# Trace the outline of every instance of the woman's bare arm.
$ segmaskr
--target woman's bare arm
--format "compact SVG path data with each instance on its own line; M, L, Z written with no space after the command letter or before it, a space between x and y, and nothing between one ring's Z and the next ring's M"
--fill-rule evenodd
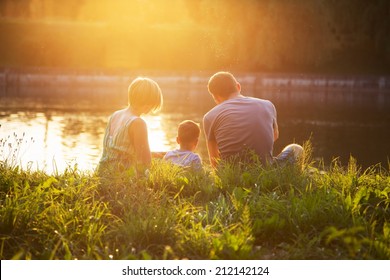
M146 167L146 168L150 166L151 162L151 154L149 145L148 136L147 126L144 120L140 118L138 118L132 122L132 133L133 137L136 156L136 160L138 165L142 165Z

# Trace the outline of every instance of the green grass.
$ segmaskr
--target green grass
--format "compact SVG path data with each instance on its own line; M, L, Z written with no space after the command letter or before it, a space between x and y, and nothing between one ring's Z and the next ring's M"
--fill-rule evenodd
M236 166L227 164L215 173L206 165L204 172L197 173L182 169L160 160L154 160L149 176L138 176L131 170L122 174L114 174L109 178L100 178L94 174L71 168L60 174L51 175L30 170L24 170L4 160L0 162L0 259L390 259L390 181L389 170L377 165L362 171L352 158L348 166L341 166L336 160L328 167L305 160L302 169L292 166L263 168L256 164Z

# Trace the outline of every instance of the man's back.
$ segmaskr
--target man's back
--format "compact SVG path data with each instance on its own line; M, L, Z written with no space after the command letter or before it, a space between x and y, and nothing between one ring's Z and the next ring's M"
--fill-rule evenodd
M269 101L255 98L239 96L239 97L227 100L221 103L208 112L204 117L204 130L208 141L216 141L222 159L227 159L230 157L238 155L248 150L253 150L261 159L263 163L273 158L272 157L274 138L274 132L273 125L276 120L276 111L274 105Z

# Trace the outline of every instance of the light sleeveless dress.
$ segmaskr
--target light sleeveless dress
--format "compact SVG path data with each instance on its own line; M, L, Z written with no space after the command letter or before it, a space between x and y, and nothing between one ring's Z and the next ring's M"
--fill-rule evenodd
M110 117L108 124L106 128L104 137L103 142L103 153L99 163L98 171L111 171L127 169L134 165L135 161L135 148L130 133L130 127L133 121L140 117L134 116L130 116L126 122L124 126L120 127L114 134L110 135L111 122L115 113Z

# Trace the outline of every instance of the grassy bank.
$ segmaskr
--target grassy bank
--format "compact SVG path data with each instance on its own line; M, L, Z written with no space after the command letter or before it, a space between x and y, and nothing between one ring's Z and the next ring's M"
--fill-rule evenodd
M154 161L148 177L138 177L131 171L105 179L71 168L60 174L48 175L42 172L25 171L0 161L0 259L268 259L390 259L390 181L389 170L377 166L361 171L352 158L347 167L342 167L336 162L326 168L306 162L303 170L291 167L262 169L256 165L246 166L227 166L215 173L207 169L201 173L192 173L158 160Z

